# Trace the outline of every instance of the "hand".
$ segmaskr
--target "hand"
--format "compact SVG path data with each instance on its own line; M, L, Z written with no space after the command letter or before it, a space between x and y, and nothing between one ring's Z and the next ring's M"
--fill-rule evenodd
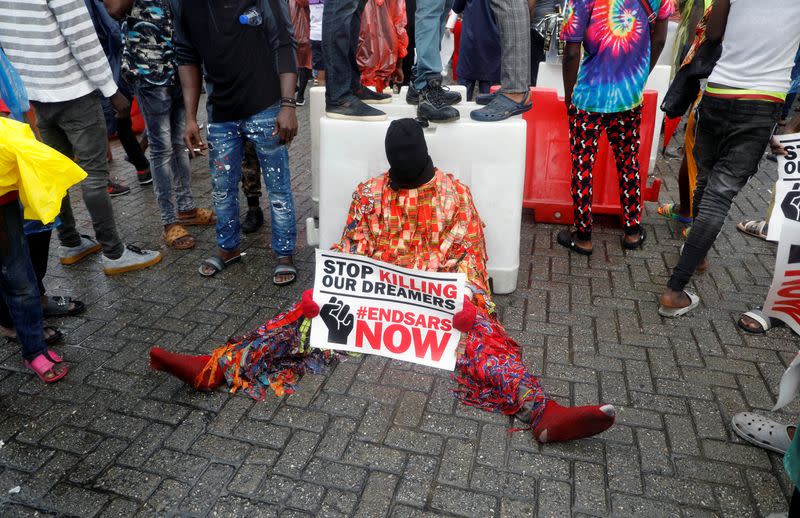
M395 69L389 78L391 82L393 82L397 84L402 84L404 80L404 75L402 67L399 66L395 68Z
M312 319L316 317L320 313L320 309L317 303L313 299L313 289L309 289L303 292L301 303L301 307L305 318Z
M347 344L347 340L353 328L354 322L354 318L350 311L349 305L344 305L342 301L336 299L336 297L331 297L330 301L321 308L320 315L328 330L328 342L338 344Z
M295 108L285 107L282 106L276 119L275 129L272 136L278 135L281 143L289 145L297 133L298 126Z
M200 130L196 120L187 120L183 139L186 146L187 146L190 158L195 158L195 148L200 150L199 155L205 155L204 150L208 148L201 136Z
M454 315L453 320L453 326L459 331L466 333L470 331L477 317L477 308L468 297L465 296L462 310Z
M131 103L118 89L109 99L112 105L113 110L117 119L125 119L130 118Z
M786 150L774 135L770 140L770 145L772 153L777 156L779 155L784 156L788 154Z

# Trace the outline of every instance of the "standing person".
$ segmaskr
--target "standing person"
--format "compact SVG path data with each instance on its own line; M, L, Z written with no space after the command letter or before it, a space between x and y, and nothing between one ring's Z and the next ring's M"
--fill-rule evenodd
M312 56L312 67L316 74L316 84L320 86L324 86L326 81L325 78L325 64L322 47L322 31L324 4L324 0L309 0L310 24L310 32L309 36L311 44Z
M86 177L86 173L71 161L36 139L30 126L7 118L0 118L0 178L0 294L9 312L25 365L47 384L63 379L69 370L59 355L48 349L44 333L43 313L36 276L23 230L23 217L50 224L59 213L62 199L69 187Z
M643 245L646 235L640 224L641 214L641 189L639 171L640 126L641 122L643 91L650 71L657 61L666 40L667 21L675 9L674 0L646 0L649 13L640 0L614 0L597 3L591 0L569 0L563 33L565 41L563 76L569 121L572 165L572 191L575 231L563 230L558 235L558 243L580 254L592 255L592 172L600 135L605 131L616 160L625 235L621 242L624 249L636 249ZM608 12L630 12L627 18L611 18ZM585 52L583 61L579 63L582 45ZM654 19L652 28L649 21L651 12Z
M530 81L530 10L526 0L490 0L490 4L498 26L501 40L501 89L496 92L477 96L476 102L485 106L469 113L472 119L478 121L499 121L529 111L532 106L529 93Z
M478 93L483 94L489 93L490 87L500 81L501 42L495 19L489 4L489 0L455 0L453 7L454 12L462 15L462 22L459 53L456 69L459 84L467 87L467 100L472 100L476 82L478 84Z
M83 198L90 215L98 242L78 233L69 197L65 196L61 207L59 233L61 244L59 255L62 264L71 265L102 249L104 273L114 275L149 267L161 261L161 253L125 245L119 237L108 192L109 171L106 153L106 126L100 101L95 90L110 98L119 118L130 111L130 102L119 92L107 60L99 43L84 0L16 0L13 9L8 6L0 9L0 44L21 76L36 113L38 128L44 143L76 161L89 176L81 184Z
M161 223L164 227L162 236L166 245L177 250L187 250L195 247L196 241L184 226L215 224L211 209L197 208L191 190L191 177L189 161L183 141L185 126L185 111L181 88L176 76L177 68L172 40L173 22L167 0L105 0L110 14L115 18L125 20L122 27L124 46L122 58L122 74L134 88L147 128L156 199L159 206ZM177 210L172 200L173 183Z
M387 118L385 113L367 104L379 104L391 102L391 95L373 91L363 86L356 56L360 32L361 17L367 0L327 0L324 4L322 27L322 46L326 72L326 115L331 118L370 121L381 121Z
M451 106L462 101L460 93L449 91L442 83L441 41L444 35L446 21L453 5L453 0L423 0L416 3L414 30L416 50L416 59L406 98L407 102L418 106L417 117L434 122L450 122L460 119L459 111Z
M201 66L204 71L208 92L208 146L212 185L212 197L217 220L216 230L218 254L204 261L199 268L200 275L212 276L241 258L238 189L242 171L243 145L246 140L252 142L259 160L270 201L272 229L272 248L279 258L273 273L273 283L282 287L295 281L297 272L293 262L296 239L296 225L288 159L288 145L297 133L295 94L297 77L292 27L286 4L278 0L266 0L254 8L251 0L235 0L233 5L211 2L199 3L170 0L174 21L174 41L186 109L185 142L194 156L194 149L205 149L196 118L201 86Z
M699 106L695 145L698 173L693 206L694 224L667 285L668 289L659 297L661 316L674 317L684 315L699 305L699 296L684 290L698 266L702 264L721 229L734 198L755 172L779 120L783 104L790 86L790 76L800 41L800 35L795 22L800 14L800 3L790 0L764 0L756 4L739 0L715 0L706 31L707 41L722 41L722 53L711 75ZM768 38L755 38L751 36L767 34Z
M297 105L301 106L305 104L305 91L309 80L312 76L312 52L310 40L310 10L308 0L289 0L289 11L294 29L294 36L296 45L298 84L296 97Z

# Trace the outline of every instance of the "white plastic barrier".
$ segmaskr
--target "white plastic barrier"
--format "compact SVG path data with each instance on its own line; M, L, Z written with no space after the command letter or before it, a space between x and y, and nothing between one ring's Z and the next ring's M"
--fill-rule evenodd
M668 30L664 48L657 62L657 65L663 65L672 66L673 56L676 40L677 31L680 23L673 21L668 21Z
M311 168L312 180L312 198L315 208L315 214L318 216L320 159L320 139L319 122L325 115L325 87L313 87L310 91L309 99L310 105L310 122L312 149L312 164ZM403 87L399 95L393 96L391 104L373 105L378 109L386 112L389 117L415 117L416 106L408 105L405 100L407 87ZM462 103L456 106L459 110L462 118L469 117L469 111L475 109L475 105L466 106ZM462 98L466 98L466 87L459 85L451 85L449 89L461 93Z
M478 123L466 118L454 123L435 125L424 131L433 162L441 171L451 172L471 188L476 206L486 226L485 232L489 261L487 265L495 293L509 293L515 290L518 276L522 204L525 162L526 124L519 116L499 123ZM368 122L337 120L324 117L320 120L320 162L319 247L328 248L340 239L354 191L358 183L388 170L384 144L385 134L391 119L383 122ZM476 104L467 104L467 108L476 109ZM413 106L404 110L413 114ZM409 116L405 113L397 116Z
M539 67L537 82L537 87L549 88L557 90L560 96L564 96L564 90L561 64L550 64L542 62ZM669 87L670 81L670 73L671 67L667 65L657 65L652 71L649 77L645 88L649 90L654 90L658 92L658 105L660 105ZM649 167L649 174L653 174L661 143L660 135L664 114L660 109L657 109L654 130L656 133L654 134Z

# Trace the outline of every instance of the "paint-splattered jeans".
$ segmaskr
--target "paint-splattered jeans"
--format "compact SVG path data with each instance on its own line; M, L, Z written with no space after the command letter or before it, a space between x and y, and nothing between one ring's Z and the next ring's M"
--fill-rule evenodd
M228 251L237 249L240 245L240 210L238 196L238 188L241 177L244 142L248 139L254 146L261 168L265 185L269 195L272 229L272 248L279 257L293 255L296 242L296 224L293 198L291 190L287 146L280 143L277 136L273 136L276 118L280 108L277 104L246 119L228 122L209 122L208 128L209 162L212 180L212 201L217 220L216 227L218 247Z

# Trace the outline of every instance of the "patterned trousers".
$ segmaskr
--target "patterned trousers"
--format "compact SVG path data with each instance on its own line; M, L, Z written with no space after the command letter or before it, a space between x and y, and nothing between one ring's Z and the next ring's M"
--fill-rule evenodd
M525 0L490 0L490 6L496 20L501 40L501 84L503 92L514 93L520 93L527 92L531 83L530 78L530 17L528 5Z
M599 136L605 131L615 158L619 182L620 201L623 212L623 222L626 235L638 234L642 208L639 167L640 129L642 112L640 106L628 111L616 113L598 113L584 111L571 106L569 110L570 142L572 165L571 191L574 209L574 222L579 240L590 240L593 228L592 211L592 171L597 153Z
M252 143L248 140L245 140L244 147L242 169L242 190L246 198L260 197L262 193L261 184L261 169L255 149Z

